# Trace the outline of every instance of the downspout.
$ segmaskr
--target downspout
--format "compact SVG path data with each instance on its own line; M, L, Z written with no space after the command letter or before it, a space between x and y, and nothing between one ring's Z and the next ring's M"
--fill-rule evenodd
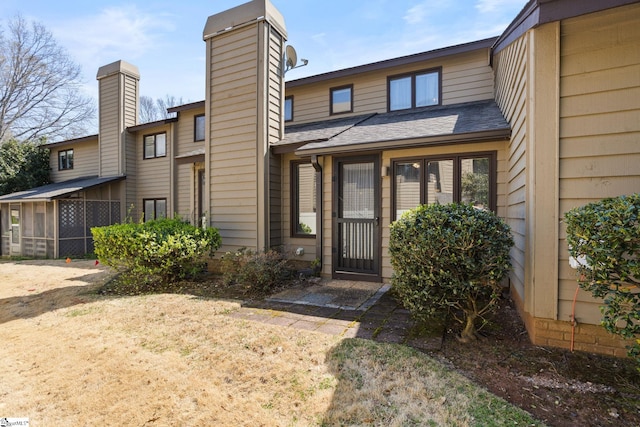
M311 162L316 172L316 258L319 260L320 272L322 271L323 261L322 252L323 246L322 244L323 240L322 235L323 237L323 214L322 216L323 208L323 188L322 167L318 160L318 155L311 155Z

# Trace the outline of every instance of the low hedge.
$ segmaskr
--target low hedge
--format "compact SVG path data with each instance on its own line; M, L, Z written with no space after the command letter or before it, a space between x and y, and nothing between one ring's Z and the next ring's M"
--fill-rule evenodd
M94 241L95 253L100 261L114 268L121 273L121 279L133 283L147 284L153 282L161 284L169 283L190 277L202 270L205 256L211 256L221 246L221 236L216 228L201 229L179 219L161 219L138 223L131 222L102 227L95 227L91 229Z

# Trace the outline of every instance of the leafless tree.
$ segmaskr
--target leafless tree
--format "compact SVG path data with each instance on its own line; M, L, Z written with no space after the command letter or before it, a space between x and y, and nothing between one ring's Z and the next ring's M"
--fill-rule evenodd
M140 96L140 110L139 117L140 123L147 123L155 121L160 119L160 115L157 108L155 101L151 97L145 96Z
M7 21L6 32L0 32L0 142L11 137L22 140L34 140L44 135L50 140L73 137L86 133L95 114L95 106L92 98L81 93L81 69L70 57L64 48L58 45L51 32L38 22L28 22L19 15Z
M184 104L182 97L178 98L171 95L165 95L165 98L158 98L154 101L151 97L145 96L140 96L140 123L146 123L169 118L173 116L173 114L168 113L167 109L175 106Z

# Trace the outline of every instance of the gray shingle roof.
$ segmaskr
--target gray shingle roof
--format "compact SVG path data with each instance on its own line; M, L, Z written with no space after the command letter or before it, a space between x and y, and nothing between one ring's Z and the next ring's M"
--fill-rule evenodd
M114 181L120 180L126 178L123 176L113 176L111 177L86 177L74 179L62 182L49 184L23 191L0 196L0 203L4 202L23 201L50 201L53 199L59 198L78 191L84 190Z
M352 116L318 122L309 123L287 126L285 129L285 137L273 145L283 145L319 141L325 141L330 139L351 128L357 124L373 116L375 114L368 114L366 115Z
M510 134L510 127L494 100L488 100L468 103L400 111L364 116L347 117L342 119L290 126L285 131L285 138L277 144L307 143L296 150L301 154L307 151L325 150L329 153L332 149L341 150L347 147L355 148L359 145L388 142L390 144L403 140L447 138L447 141L454 142L457 135L462 139L487 133L495 134L507 138Z

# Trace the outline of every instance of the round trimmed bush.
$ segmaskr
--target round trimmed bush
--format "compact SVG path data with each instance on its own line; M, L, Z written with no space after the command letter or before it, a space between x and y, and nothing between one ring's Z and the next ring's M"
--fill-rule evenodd
M511 268L509 252L513 244L509 226L492 212L478 209L468 204L453 203L444 205L422 205L405 213L402 217L391 225L390 245L391 263L394 269L392 284L401 304L410 311L415 318L423 321L444 310L449 311L453 317L464 325L461 335L461 340L468 341L477 338L476 321L493 309L501 293L501 282Z

